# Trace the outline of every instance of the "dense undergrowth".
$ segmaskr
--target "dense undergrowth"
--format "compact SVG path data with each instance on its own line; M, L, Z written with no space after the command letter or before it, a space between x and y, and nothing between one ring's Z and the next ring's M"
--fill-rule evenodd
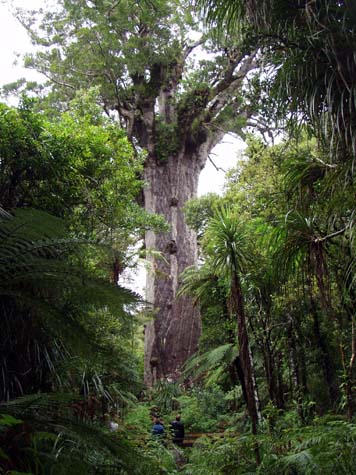
M247 475L251 474L282 475L337 474L344 475L355 475L356 451L356 424L347 422L343 416L331 413L323 416L310 412L307 418L301 420L296 407L283 411L267 408L260 422L260 430L257 436L250 435L246 413L242 407L238 412L231 409L231 398L218 387L184 390L173 384L160 384L149 400L127 409L124 419L127 428L134 432L145 448L147 454L154 448L161 455L156 459L162 473L192 475ZM169 425L178 411L181 415L186 431L200 434L192 448L181 448L174 445L169 430ZM167 430L164 438L155 440L150 434L153 413L159 414ZM255 456L256 443L260 449L261 463L257 466ZM178 460L178 465L173 463Z
M246 412L243 407L236 409L231 407L231 397L218 386L205 388L201 386L185 389L175 384L159 384L153 393L141 394L142 401L128 403L111 415L118 423L118 431L111 432L99 414L92 420L73 417L73 398L68 396L50 395L27 396L1 405L0 432L1 447L0 454L1 466L0 473L13 475L21 473L44 474L51 473L61 475L69 474L138 475L164 474L171 475L242 475L257 474L276 475L354 475L356 463L356 424L345 420L344 416L332 413L321 416L312 411L301 421L297 406L279 412L270 406L263 414L258 435L254 437L250 432ZM182 448L173 443L169 427L179 411L184 422L186 433L200 433L192 448ZM152 436L151 431L153 414L158 414L163 421L166 429L164 437ZM260 453L260 464L256 464L255 451L257 445Z

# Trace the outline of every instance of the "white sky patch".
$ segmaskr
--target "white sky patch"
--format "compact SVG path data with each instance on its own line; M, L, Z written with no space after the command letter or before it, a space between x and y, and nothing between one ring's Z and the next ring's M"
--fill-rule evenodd
M30 52L33 48L29 37L26 31L10 12L9 7L4 4L0 3L0 42L1 46L0 51L0 86L17 80L24 77L28 80L40 80L43 76L35 71L22 67L22 58L24 54ZM32 9L40 8L44 4L43 0L33 0L29 1L18 1L13 3L17 6Z
M225 181L225 173L231 168L235 167L242 154L246 147L246 144L242 139L226 134L222 142L215 147L210 154L210 159L208 159L205 167L199 177L198 196L213 192L221 195L223 192L223 188Z

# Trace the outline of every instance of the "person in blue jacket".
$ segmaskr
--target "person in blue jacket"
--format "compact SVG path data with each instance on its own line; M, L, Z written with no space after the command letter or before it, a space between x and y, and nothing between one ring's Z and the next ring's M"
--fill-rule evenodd
M152 432L152 435L159 435L163 436L164 434L164 427L159 418L155 417L154 420L154 424L153 424L151 432Z

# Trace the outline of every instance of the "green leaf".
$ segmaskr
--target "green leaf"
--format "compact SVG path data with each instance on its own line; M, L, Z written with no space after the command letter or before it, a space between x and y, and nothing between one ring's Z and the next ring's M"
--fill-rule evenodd
M13 415L4 414L0 414L0 426L4 426L9 427L17 425L23 423L23 421L12 416Z

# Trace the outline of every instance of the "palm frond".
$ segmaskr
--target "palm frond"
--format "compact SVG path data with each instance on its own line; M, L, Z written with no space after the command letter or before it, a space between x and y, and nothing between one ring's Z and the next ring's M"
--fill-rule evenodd
M211 300L211 289L217 285L217 278L216 274L207 261L204 265L199 268L194 266L186 268L181 275L182 282L177 295L190 294L195 300L203 304L205 300Z
M236 25L239 25L244 17L246 12L246 3L238 0L233 2L224 0L198 0L197 5L201 10L207 22L211 25L217 25L221 30L224 24L229 30L236 29Z
M211 256L211 264L217 271L224 272L224 269L230 272L243 272L248 259L246 250L248 247L248 236L244 228L230 209L226 207L222 207L221 209L217 210L215 216L210 220L206 234L206 238L210 243L208 251Z
M356 152L356 123L355 119L356 99L356 87L354 79L356 64L355 50L356 44L355 7L353 2L331 2L327 0L312 2L269 0L248 0L244 3L240 0L199 0L198 5L202 9L210 24L223 31L227 26L232 30L242 31L247 44L261 49L271 76L271 85L268 94L275 98L277 105L277 115L283 120L288 116L293 116L293 124L306 124L311 127L322 143L327 144L334 161L340 163L349 163L353 169Z

